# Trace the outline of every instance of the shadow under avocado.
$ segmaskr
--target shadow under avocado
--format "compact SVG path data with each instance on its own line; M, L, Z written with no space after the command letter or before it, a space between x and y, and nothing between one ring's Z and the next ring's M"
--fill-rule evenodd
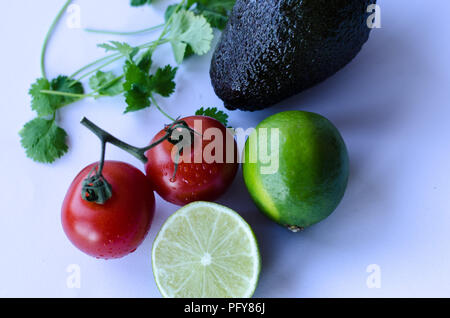
M392 166L386 166L375 172L370 172L369 162L372 155L378 151L379 138L388 138L389 131L395 128L398 121L412 110L408 108L409 92L423 89L422 80L431 69L432 62L410 50L410 45L402 34L391 34L387 29L373 30L369 41L355 60L335 75L321 84L266 110L250 114L256 124L265 118L279 112L291 110L301 110L315 112L325 116L333 122L341 132L347 143L351 163L349 183L345 197L335 212L327 219L301 233L294 234L271 221L256 208L246 188L240 171L232 187L220 202L239 212L249 223L257 236L262 256L262 271L260 279L260 286L271 286L263 289L270 292L269 297L279 297L283 290L290 289L288 284L301 281L302 267L313 261L315 253L309 243L314 242L314 247L335 248L357 251L377 242L372 235L389 235L390 212L389 207L382 211L377 211L377 215L367 215L364 207L376 202L387 201L390 194L385 188L381 176L391 173ZM373 224L373 232L359 237L351 237L352 230L361 226L367 226L367 222L378 222ZM297 261L289 263L281 256L286 253L293 253L298 255ZM415 66L415 75L410 72L411 64ZM404 82L405 77L409 78L407 87ZM292 245L299 250L292 252ZM249 113L241 113L248 117Z

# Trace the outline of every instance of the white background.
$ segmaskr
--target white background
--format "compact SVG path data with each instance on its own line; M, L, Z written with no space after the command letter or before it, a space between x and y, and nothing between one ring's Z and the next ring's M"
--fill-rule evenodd
M382 29L374 30L369 41L361 53L350 65L326 82L271 109L256 113L232 112L231 123L234 127L253 127L266 117L276 112L295 109L313 111L328 117L340 130L348 146L351 159L351 176L347 193L341 205L328 219L302 233L293 234L271 222L257 211L245 189L241 175L237 177L233 186L220 202L239 212L252 225L260 244L264 264L256 297L353 297L450 296L450 81L449 2L445 0L416 1L393 0L379 2L382 8ZM60 224L60 206L70 182L82 168L98 159L98 140L78 122L84 115L126 141L145 146L166 121L155 108L123 116L124 104L123 97L82 101L59 112L59 121L69 134L70 153L52 165L37 164L26 158L17 134L23 124L34 116L27 91L31 83L40 76L39 61L40 47L49 25L63 0L25 1L1 1L0 14L1 49L0 104L2 115L0 130L1 153L0 158L0 296L83 297L160 297L152 276L150 256L152 242L163 221L178 208L158 198L156 216L148 237L135 253L120 260L100 261L86 256L73 247L66 238ZM140 29L160 23L167 0L154 7L131 9L128 0L79 0L82 26L126 30ZM105 53L95 44L120 37L87 34L80 29L69 29L64 19L50 42L47 61L49 75L68 74ZM211 55L191 59L181 66L177 79L177 93L169 99L160 99L160 104L173 116L190 115L201 106L223 106L212 90L208 72ZM81 269L81 289L70 289L66 287L67 266L77 263ZM379 264L381 271L381 289L369 289L366 284L369 264ZM120 150L109 148L107 158L130 162L142 169L141 164ZM174 63L169 47L162 47L155 56L156 64ZM131 37L130 43L142 43L157 34Z

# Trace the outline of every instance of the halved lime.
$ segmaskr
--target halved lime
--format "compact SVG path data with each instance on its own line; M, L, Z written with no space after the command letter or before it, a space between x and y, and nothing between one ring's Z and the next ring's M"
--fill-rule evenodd
M252 296L256 288L259 276L261 263L260 256L256 239L250 227L240 215L228 208L217 204L206 202L194 202L180 209L168 219L161 229L154 242L152 252L152 261L153 271L157 286L164 297L189 298L247 298Z

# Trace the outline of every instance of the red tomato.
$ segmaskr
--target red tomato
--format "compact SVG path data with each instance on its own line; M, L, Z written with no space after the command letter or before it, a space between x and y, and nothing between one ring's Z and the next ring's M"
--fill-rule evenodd
M174 168L173 153L177 153L177 147L167 140L146 152L148 160L146 167L147 177L151 180L154 190L165 200L180 206L196 201L215 201L229 188L235 177L239 167L237 145L233 137L223 124L213 118L202 116L193 116L181 119L197 133L193 134L195 140L190 147L190 162L182 161L179 166L174 180ZM165 136L167 130L162 130L153 139L152 144ZM211 157L207 159L209 153L222 159L211 161ZM213 133L220 132L223 138L219 138ZM214 142L218 142L219 147L214 147Z
M135 251L147 235L154 215L155 203L154 193L148 180L142 172L130 165L122 162L112 161L105 161L103 176L111 186L113 196L103 205L83 200L81 194L83 182L97 164L92 164L81 171L71 185L66 195L62 208L62 223L64 231L72 243L83 252L97 258L110 259L122 257Z

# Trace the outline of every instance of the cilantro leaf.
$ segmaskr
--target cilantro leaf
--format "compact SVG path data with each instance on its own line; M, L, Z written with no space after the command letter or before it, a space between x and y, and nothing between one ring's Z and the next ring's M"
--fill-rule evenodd
M149 4L153 3L152 2L152 0L131 0L131 6L138 7L138 6L142 6L148 3Z
M210 50L213 37L213 32L211 27L207 21L203 16L197 16L190 11L183 10L173 13L170 34L168 38L172 45L173 50L176 62L180 65L184 59L188 45L196 55L204 55Z
M52 115L56 108L52 105L51 96L41 93L41 90L50 90L50 82L46 79L40 78L30 87L29 93L32 97L31 106L33 110L37 112L38 116L43 116Z
M230 13L235 4L236 0L188 0L188 8L196 4L197 4L193 11L197 14L203 15L212 27L222 30L225 28Z
M174 12L175 14L175 9L179 6L176 4L172 5L171 5L166 9L165 16L165 22L167 23ZM195 54L193 51L192 47L189 45L187 45L185 53L183 60L187 59L189 57Z
M142 70L146 72L149 72L152 65L152 57L153 51L150 49L149 49L140 57L140 61L138 63L138 67Z
M43 90L69 93L76 94L83 94L84 90L82 84L76 81L73 85L73 80L71 80L66 76L60 76L50 82L46 79L42 78L38 79L30 88L29 93L31 95L32 99L31 105L32 109L36 111L39 117L53 115L57 109L76 101L78 98L63 96L46 94L41 92Z
M151 99L154 92L164 97L168 97L175 91L175 84L174 79L178 68L173 68L169 65L163 68L159 68L154 75L150 75L148 71L146 71L146 67L143 69L141 65L127 60L125 68L125 82L123 86L125 91L125 95L127 106L125 113L137 111L151 106Z
M228 120L229 116L225 112L221 111L214 107L215 108L208 108L204 109L203 107L196 111L195 115L198 115L210 117L215 119L222 123L226 128L228 125Z
M165 22L167 23L172 15L174 14L176 9L177 9L178 5L179 4L172 4L174 5L169 5L166 10L165 13L164 18L165 16Z
M98 92L102 96L116 96L122 93L123 89L123 84L120 79L115 76L113 72L105 72L99 71L89 79L89 85L91 89Z
M37 118L27 123L19 133L21 137L21 144L26 149L26 153L28 157L38 162L45 163L51 163L63 156L68 151L68 147L66 143L66 139L67 135L65 131L59 127L57 125L54 120L48 120L40 118Z
M136 111L143 109L150 106L150 93L148 89L149 85L150 78L146 72L133 62L127 61L125 67L125 82L123 86L125 93L126 102L128 106L125 111L125 113Z
M51 90L65 93L80 94L78 95L84 94L84 88L80 82L75 82L67 76L59 76L55 79L51 81ZM64 96L52 95L51 99L54 103L55 109L60 108L74 102L78 100L79 98Z
M150 77L149 87L151 91L155 92L164 97L169 97L175 90L176 85L174 81L178 68L172 68L169 64L163 68L159 68L154 75Z
M220 30L224 29L228 20L230 14L237 0L188 0L184 8L193 11L196 15L200 15L204 16L211 26ZM175 11L177 4L169 5L165 13L165 18L166 22Z
M130 46L128 43L115 41L110 41L110 43L105 43L97 45L100 48L102 48L106 50L106 52L113 51L118 52L129 60L132 60L136 55L139 51L139 48Z
M134 87L136 87L143 91L147 90L149 80L148 73L141 69L137 64L133 62L127 61L124 68L125 76L124 90L128 91Z
M138 111L146 108L151 106L150 99L150 95L146 92L141 91L141 90L136 87L132 87L131 89L126 91L125 95L125 99L128 106L127 107L124 113L126 113Z
M209 10L208 7L202 6L204 5L199 4L196 9L195 11L198 15L199 14L203 15L213 28L218 28L216 29L222 30L224 29L228 21L228 14L226 11L224 12Z

